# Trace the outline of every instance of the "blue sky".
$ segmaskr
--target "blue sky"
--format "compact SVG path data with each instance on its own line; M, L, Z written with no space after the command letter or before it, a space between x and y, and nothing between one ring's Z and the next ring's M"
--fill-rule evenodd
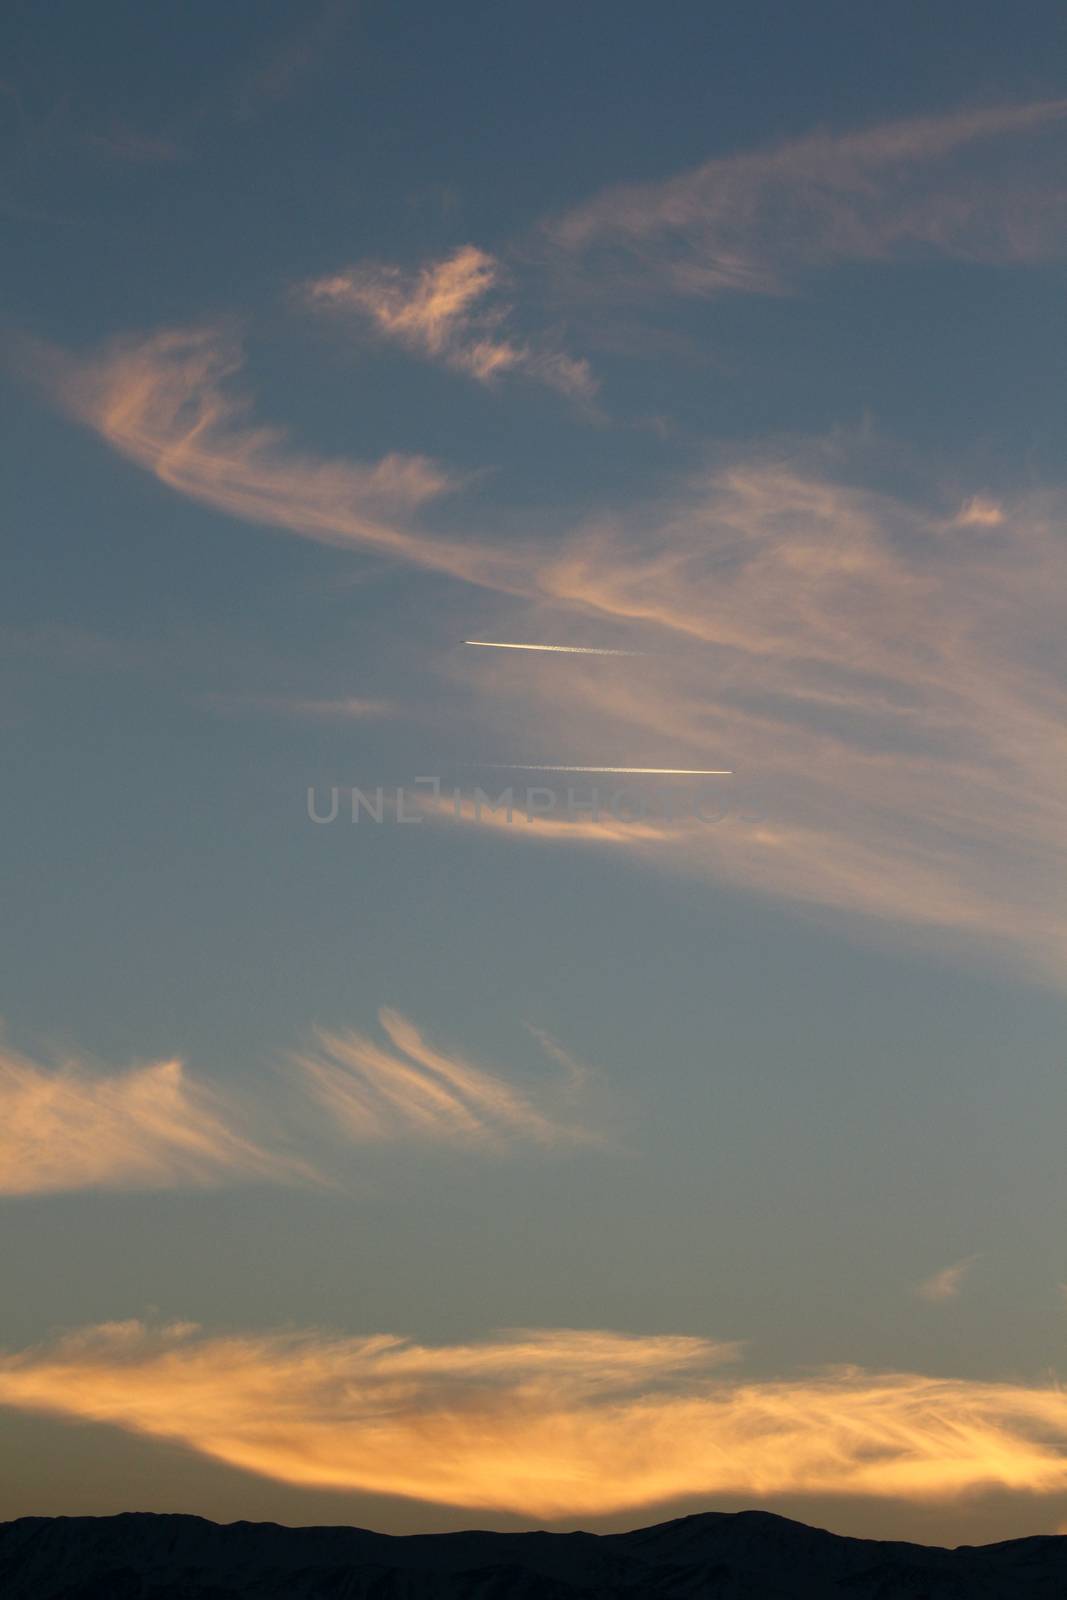
M0 614L5 813L0 1168L6 1294L0 1366L0 1507L5 1514L153 1509L383 1526L629 1525L694 1507L759 1504L847 1531L969 1541L1067 1525L1063 1344L1064 653L1063 260L1067 237L1062 9L751 7L337 5L13 6L2 26L0 215L8 266L0 381L8 510ZM443 785L415 825L345 820L350 789L414 792L426 775ZM550 767L729 769L729 778L550 773ZM519 795L514 820L475 810L476 786ZM565 791L597 785L602 815L575 817ZM342 797L336 823L310 821L307 793ZM472 648L465 639L575 647L576 653Z

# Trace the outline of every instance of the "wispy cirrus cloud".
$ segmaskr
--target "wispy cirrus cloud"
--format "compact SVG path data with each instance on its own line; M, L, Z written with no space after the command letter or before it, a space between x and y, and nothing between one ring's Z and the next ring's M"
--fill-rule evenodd
M295 1064L308 1092L326 1109L347 1137L358 1142L418 1141L469 1144L498 1149L523 1141L545 1145L594 1142L597 1136L575 1119L573 1104L552 1085L535 1098L455 1053L445 1053L429 1045L418 1028L394 1010L382 1009L379 1018L390 1047L384 1047L360 1032L334 1033L318 1030L316 1049L296 1055Z
M967 260L1021 262L1061 254L1067 242L1067 186L1062 179L1066 100L1056 100L978 109L889 123L842 134L817 133L771 148L722 156L671 179L612 187L547 225L546 237L564 259L587 262L596 293L665 291L706 296L730 291L779 294L802 272L843 262L879 260L927 250ZM980 150L984 160L978 166L970 158Z
M958 1298L965 1280L978 1258L973 1255L939 1270L920 1282L916 1287L915 1292L921 1298L933 1303L944 1303Z
M0 1403L176 1442L235 1467L294 1485L370 1492L545 1518L605 1514L696 1496L834 1494L937 1502L1002 1487L1038 1498L1067 1489L1067 1398L1057 1386L865 1371L852 1367L777 1379L728 1378L714 1370L739 1356L739 1346L695 1338L559 1329L518 1330L468 1344L426 1347L385 1333L357 1339L311 1331L211 1337L184 1323L154 1331L134 1322L104 1325L0 1358Z
M592 522L546 557L536 581L555 602L630 628L637 648L673 637L677 647L648 657L635 672L622 664L572 663L563 683L548 658L501 651L490 677L466 659L453 663L500 736L513 745L517 706L522 708L524 760L535 732L553 753L659 756L659 766L732 768L729 814L712 829L607 820L581 827L547 817L507 835L602 842L690 875L705 875L782 898L922 928L952 929L957 948L997 948L1061 983L1067 973L1067 812L1062 785L1067 666L1060 621L1067 598L1067 551L1060 536L1064 499L1054 490L998 502L999 519L965 520L849 482L845 460L822 461L798 448L790 461L756 457L718 467L672 499ZM545 600L520 621L533 638L544 628Z
M69 1057L44 1067L0 1041L0 1197L83 1191L211 1188L246 1182L327 1184L330 1153L319 1111L329 1113L331 1132L349 1142L407 1142L464 1145L502 1153L525 1143L540 1147L598 1144L605 1136L583 1119L592 1075L541 1034L533 1031L552 1061L565 1070L526 1092L458 1054L435 1049L411 1021L386 1008L379 1015L387 1043L382 1046L359 1032L316 1032L314 1047L288 1056L288 1070L272 1077L254 1112L246 1101L190 1076L180 1060L166 1060L117 1071ZM257 1124L270 1132L258 1138L249 1130ZM292 1137L279 1134L288 1122Z
M0 1045L0 1194L13 1196L93 1189L155 1189L211 1187L238 1182L298 1182L314 1176L306 1163L273 1151L238 1130L243 1119L238 1107L213 1088L189 1078L179 1060L159 1062L119 1072L94 1071L74 1059L48 1069L6 1047Z
M309 305L320 310L358 315L369 321L381 337L393 339L416 354L438 361L487 384L506 373L523 374L578 400L591 400L597 386L587 361L569 356L565 352L511 339L500 331L509 318L509 308L493 298L501 287L502 269L497 259L474 245L465 245L450 256L422 267L416 274L406 274L393 265L361 264L304 284L301 295Z
M585 766L643 766L734 769L738 794L730 822L711 831L612 830L612 837L659 864L789 900L917 929L952 930L956 949L994 949L1061 983L1067 970L1067 809L1062 790L1062 728L1067 718L1062 617L1067 598L1062 489L999 497L977 492L956 513L866 488L843 440L725 461L658 499L540 539L440 538L413 525L414 510L456 483L421 457L388 457L374 468L298 456L279 431L251 423L229 388L239 355L203 329L120 346L82 364L53 359L50 374L62 402L118 449L180 492L239 517L347 548L369 550L527 601L532 609L492 632L498 638L551 639L580 616L588 646L647 652L636 672L623 661L570 655L564 682L554 653L497 650L492 674L479 669L480 649L451 664L477 698L480 717L499 720L500 754L529 762L534 728L557 763L573 751ZM517 705L523 707L524 749L513 750ZM551 822L526 833L563 837ZM593 623L612 630L601 646Z
M318 458L294 451L282 430L247 422L248 403L231 385L243 362L239 343L218 328L200 328L164 331L142 339L115 342L96 356L80 361L52 348L34 348L27 358L36 375L64 410L99 434L113 449L152 473L175 491L241 519L288 531L325 544L379 552L417 566L508 589L522 560L488 548L420 533L412 524L412 515L427 502L456 489L458 480L424 456L393 453L370 465Z

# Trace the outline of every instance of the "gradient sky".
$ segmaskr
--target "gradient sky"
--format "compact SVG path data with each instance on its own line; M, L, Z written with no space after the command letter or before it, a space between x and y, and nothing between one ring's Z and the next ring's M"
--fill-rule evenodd
M1064 986L1067 982L1065 325L1067 26L1062 7L626 4L73 4L11 4L1 25L5 548L0 610L4 823L0 1080L0 1516L149 1509L385 1528L631 1526L690 1510L760 1505L844 1531L959 1543L1067 1528ZM538 772L565 767L730 769L732 777L651 778ZM590 789L627 789L620 815L569 816L565 793ZM433 775L443 792L398 823L395 789ZM392 793L381 825L345 812L351 788ZM520 796L515 816L474 810L476 786ZM575 652L474 649L465 639L578 647Z

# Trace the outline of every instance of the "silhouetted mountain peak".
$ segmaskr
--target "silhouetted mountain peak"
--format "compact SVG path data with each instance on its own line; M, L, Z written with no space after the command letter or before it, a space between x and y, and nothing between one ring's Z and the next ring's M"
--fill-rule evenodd
M983 1547L946 1548L847 1538L760 1510L698 1513L622 1534L465 1532L397 1537L351 1527L290 1528L271 1523L216 1524L200 1517L176 1514L128 1513L102 1518L24 1518L0 1526L0 1591L7 1600L416 1600L785 1600L989 1600L1062 1600L1067 1593L1067 1537L1036 1536Z

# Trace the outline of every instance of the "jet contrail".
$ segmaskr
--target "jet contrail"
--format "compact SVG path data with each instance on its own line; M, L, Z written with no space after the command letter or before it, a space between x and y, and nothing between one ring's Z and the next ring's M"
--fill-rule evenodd
M498 770L593 774L638 775L677 775L692 776L733 775L733 769L681 769L605 766L482 763L486 767Z
M639 656L648 652L620 649L537 643L524 643L467 639L462 642L466 645L489 648L583 655L606 656Z

